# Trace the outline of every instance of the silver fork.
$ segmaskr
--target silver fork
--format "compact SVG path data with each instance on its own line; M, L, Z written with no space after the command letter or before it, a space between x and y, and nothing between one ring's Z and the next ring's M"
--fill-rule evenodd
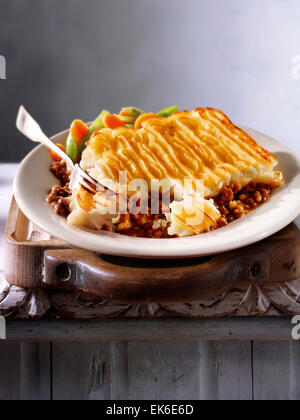
M60 157L64 160L67 166L68 170L72 173L74 181L87 189L92 192L109 192L116 196L116 193L111 190L103 185L93 178L81 168L79 164L75 164L70 157L53 142L50 138L45 135L40 126L37 122L26 110L23 105L19 109L17 118L16 125L19 131L33 142L41 143Z

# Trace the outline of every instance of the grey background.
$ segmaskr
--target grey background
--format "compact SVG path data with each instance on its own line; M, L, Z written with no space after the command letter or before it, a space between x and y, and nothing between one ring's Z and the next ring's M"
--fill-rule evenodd
M19 161L32 147L16 131L14 125L17 108L23 102L51 135L67 127L74 116L91 121L103 107L115 112L125 105L135 105L150 111L174 104L187 108L206 105L221 108L235 121L263 131L287 144L300 153L300 80L293 80L291 58L300 54L300 0L8 0L0 0L0 53L7 59L7 80L0 80L0 161Z

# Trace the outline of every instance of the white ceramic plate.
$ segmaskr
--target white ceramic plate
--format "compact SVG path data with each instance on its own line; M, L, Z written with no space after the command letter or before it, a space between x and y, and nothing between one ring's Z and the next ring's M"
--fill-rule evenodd
M241 219L225 227L212 232L192 237L176 239L151 239L135 238L103 231L96 232L68 225L65 219L55 214L51 207L45 201L46 194L57 182L49 169L50 162L47 150L42 146L35 148L21 163L15 178L14 187L14 192L18 205L30 220L42 229L55 237L59 238L79 247L106 254L142 258L180 258L206 256L225 252L249 245L259 241L275 233L289 224L300 214L300 159L286 147L278 142L256 131L242 127L264 147L275 154L279 161L279 169L283 172L285 179L285 184L273 193L268 202ZM63 143L67 135L65 131L52 139L59 143Z

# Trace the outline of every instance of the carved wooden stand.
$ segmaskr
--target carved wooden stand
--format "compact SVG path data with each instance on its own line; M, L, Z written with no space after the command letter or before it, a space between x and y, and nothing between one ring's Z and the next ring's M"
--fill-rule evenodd
M7 224L5 243L5 276L0 283L0 313L6 317L23 318L71 318L84 319L107 318L159 318L170 317L203 318L254 316L276 316L300 314L300 233L296 225L292 224L267 240L246 248L218 256L202 259L162 261L128 259L101 255L74 248L67 244L51 237L34 226L22 213L13 200Z

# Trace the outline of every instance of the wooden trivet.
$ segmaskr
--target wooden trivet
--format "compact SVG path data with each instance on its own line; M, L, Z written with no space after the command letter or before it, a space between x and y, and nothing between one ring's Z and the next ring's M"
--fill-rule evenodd
M132 317L193 317L197 318L235 316L276 316L300 314L300 232L296 225L292 224L272 237L255 245L232 252L208 258L177 260L139 260L101 255L72 247L64 242L53 238L36 227L25 217L13 199L8 219L5 238L4 279L0 286L0 313L10 316L27 317L55 316L73 318Z

